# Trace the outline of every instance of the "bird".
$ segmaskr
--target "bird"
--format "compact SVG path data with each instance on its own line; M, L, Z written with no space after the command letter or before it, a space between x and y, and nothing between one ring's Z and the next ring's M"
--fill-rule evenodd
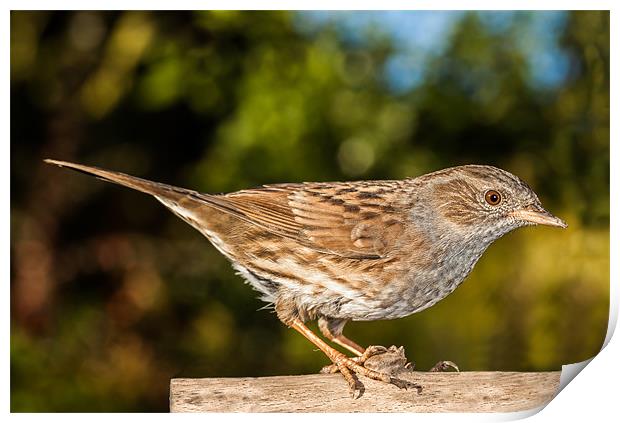
M367 358L387 351L383 346L363 347L343 334L346 322L384 320L402 318L429 308L453 292L465 279L490 244L512 230L529 225L544 225L566 228L566 223L546 210L530 186L512 173L490 165L464 165L443 169L414 178L347 182L312 182L271 184L224 194L208 194L151 181L110 170L46 158L47 163L74 170L151 195L180 218L202 233L231 263L236 272L259 293L262 300L272 305L279 320L302 335L322 351L332 363L332 367L344 377L354 398L359 396L363 387L359 375L407 389L419 386L365 366ZM338 350L308 328L307 323L316 320L324 338L353 353L351 357Z

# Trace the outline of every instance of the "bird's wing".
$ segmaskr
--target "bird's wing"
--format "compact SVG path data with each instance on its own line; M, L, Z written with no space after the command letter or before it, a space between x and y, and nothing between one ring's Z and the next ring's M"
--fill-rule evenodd
M394 248L403 232L403 196L399 181L379 181L374 182L339 183L331 184L293 184L273 185L251 190L245 190L221 196L207 196L205 200L225 212L231 213L270 232L293 239L303 245L325 252L356 259L375 259L385 257Z
M348 183L328 183L285 184L265 186L257 189L240 191L225 195L211 195L146 180L121 173L90 166L55 160L46 160L46 162L82 172L153 195L183 219L200 230L207 226L213 215L205 212L205 206L233 216L271 233L294 240L300 244L317 250L349 258L364 259L375 259L388 256L402 239L403 228L405 194L400 181L368 181Z

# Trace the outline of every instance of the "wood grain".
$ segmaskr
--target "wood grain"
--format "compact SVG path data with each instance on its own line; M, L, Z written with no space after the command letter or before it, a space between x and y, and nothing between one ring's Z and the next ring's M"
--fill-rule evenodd
M415 372L398 376L424 386L420 394L414 390L404 391L393 386L366 379L361 379L366 388L361 398L355 400L350 397L346 383L339 374L327 374L249 378L172 379L170 390L170 411L175 412L510 412L527 410L539 407L550 401L558 390L560 378L560 371L532 373L508 372L481 372L437 373Z

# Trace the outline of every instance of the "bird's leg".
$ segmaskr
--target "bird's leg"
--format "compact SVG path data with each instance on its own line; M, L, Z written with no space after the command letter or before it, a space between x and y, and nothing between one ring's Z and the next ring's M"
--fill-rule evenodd
M358 356L353 358L358 364L362 364L369 358L373 356L387 352L389 350L382 346L374 346L374 345L364 348L352 340L348 338L342 333L347 320L343 319L337 319L321 316L318 321L318 326L322 334L329 340L345 348Z
M343 319L331 319L321 316L318 321L318 326L322 334L329 340L345 348L357 356L362 356L366 350L358 344L345 336L342 332L347 320Z
M362 375L371 379L392 384L402 389L413 388L421 389L420 386L407 381L395 378L387 374L368 369L355 362L353 359L347 357L342 353L332 347L315 334L298 318L294 318L289 322L289 326L301 333L305 337L319 348L336 366L347 382L351 391L353 398L358 398L363 392L363 386L356 377L357 374Z
M367 359L373 356L388 352L387 348L380 346L370 346L365 349L355 342L348 338L342 333L347 320L343 319L328 318L322 315L318 320L318 326L322 334L329 340L347 349L357 356L351 359L359 364L364 364ZM320 371L323 373L335 373L339 371L338 367L334 364L325 367Z

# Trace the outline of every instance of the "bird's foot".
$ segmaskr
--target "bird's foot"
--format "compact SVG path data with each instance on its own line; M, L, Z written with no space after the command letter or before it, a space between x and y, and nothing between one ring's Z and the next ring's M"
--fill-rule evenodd
M389 374L368 368L368 361L377 356L385 355L389 350L382 352L386 349L379 347L373 347L367 354L358 347L354 350L360 353L360 357L365 355L363 365L346 356L341 352L333 348L316 335L297 317L288 323L290 327L298 331L314 344L322 350L329 358L347 382L351 393L354 399L360 397L364 391L364 387L358 378L358 374L368 378L394 385L402 389L415 388L420 392L422 387L414 383L396 378Z
M450 370L448 369L453 369L457 372L460 372L459 368L454 362L450 361L440 361L429 370L429 372L444 372Z
M364 365L365 362L370 358L378 355L383 354L389 351L387 347L379 346L372 345L367 347L363 353L359 356L350 358L351 360L360 365ZM340 370L336 364L332 364L322 368L320 373L336 373Z
M370 358L378 355L383 354L389 351L387 347L372 345L367 347L362 355L358 357L353 358L357 363L362 365Z
M385 353L379 348L383 348L387 351L384 347L367 349L368 354L353 358L346 357L343 353L333 358L333 365L324 367L320 373L331 373L340 372L349 385L349 389L353 398L358 398L364 393L364 387L357 377L359 375L375 380L391 384L396 386L401 389L405 389L416 388L419 394L422 388L421 386L412 382L394 377L387 373L380 372L366 367L363 364L372 356Z
M412 367L411 363L407 363L404 354L404 347L398 348L394 346L387 348L380 346L369 346L361 356L350 358L343 355L333 360L334 364L324 367L320 373L335 373L340 372L348 383L353 398L358 398L363 394L364 388L356 376L361 375L376 380L389 383L403 389L415 388L420 392L422 387L414 383L395 377L395 375L403 371L411 371Z
M410 372L414 370L415 364L407 361L403 347L397 347L393 345L388 348L381 346L370 346L359 356L350 358L355 362L367 368L384 373L395 375L405 372ZM340 369L334 364L322 368L321 373L337 373Z

